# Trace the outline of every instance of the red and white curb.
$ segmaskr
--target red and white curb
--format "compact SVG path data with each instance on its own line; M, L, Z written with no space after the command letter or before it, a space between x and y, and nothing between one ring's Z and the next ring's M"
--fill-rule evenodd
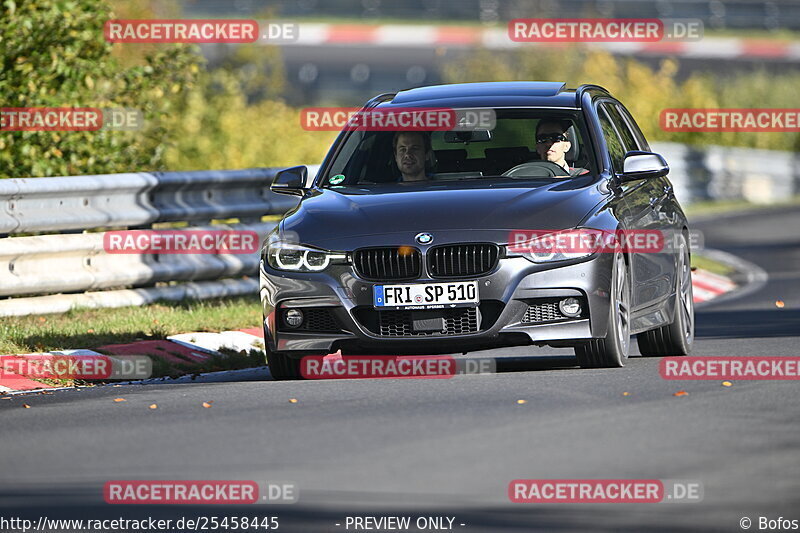
M692 274L692 280L694 300L695 303L706 302L718 297L735 289L737 285L727 277L709 272L701 269L696 269Z
M96 351L87 349L54 351L36 354L20 354L15 356L23 358L27 355L68 355L73 357L107 355L122 357L129 355L143 355L157 357L178 368L190 368L194 365L202 363L215 356L223 357L222 350L226 350L250 352L251 350L264 351L264 338L262 328L251 328L233 331L224 331L219 333L201 332L187 333L171 336L164 340L137 341L132 343L100 346ZM697 303L709 301L738 287L729 278L698 269L692 273L694 300ZM36 381L23 376L16 376L9 378L0 373L0 393L31 392L61 388Z
M68 355L73 357L107 355L122 357L129 355L157 357L176 367L190 368L215 356L225 357L219 350L248 351L255 350L264 351L263 331L258 327L233 331L225 331L218 333L208 333L204 332L188 333L172 336L166 340L138 341L131 343L100 346L97 351L85 349L56 351L33 354L19 354L14 357L24 358L29 355ZM21 376L9 377L0 372L0 393L21 392L30 392L63 388L50 385Z
M380 47L459 47L463 48L480 46L490 49L510 49L525 46L563 46L563 44L517 42L510 40L506 27L485 28L470 26L325 24L321 23L301 23L297 40L281 42L281 46L364 45ZM709 38L694 42L614 43L585 43L588 47L603 49L616 54L632 54L669 55L690 58L711 58L734 59L740 58L796 60L800 59L800 41L783 41L756 39Z

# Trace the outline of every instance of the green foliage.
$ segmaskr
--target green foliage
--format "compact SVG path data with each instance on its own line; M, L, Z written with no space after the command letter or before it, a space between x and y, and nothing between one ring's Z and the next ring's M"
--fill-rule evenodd
M191 92L170 125L171 144L166 155L167 168L185 170L208 169L224 169L320 163L335 135L333 132L307 132L301 128L299 110L289 107L279 100L268 99L250 104L242 87L248 83L248 74L238 70L217 69L206 75L197 89Z
M177 45L106 44L103 34L103 23L110 18L156 18L148 2L115 0L113 12L105 0L0 0L0 107L82 107L139 109L144 114L145 128L131 132L105 130L80 132L0 132L0 177L24 177L95 174L136 171L210 169L290 165L320 162L335 134L301 130L298 110L289 108L279 98L286 82L279 48L256 45L238 46L214 71L207 72L195 47Z
M586 83L601 85L622 101L631 112L649 140L705 145L728 145L794 151L800 148L800 135L796 133L762 132L664 132L658 123L661 110L669 108L797 108L796 89L800 83L800 74L739 73L725 78L695 73L683 82L677 79L678 63L673 60L664 60L656 70L631 58L617 58L606 52L577 47L529 47L504 55L481 50L445 66L444 77L447 82L462 82L522 80L563 81L573 87Z
M0 101L3 107L63 107L130 108L142 110L146 124L142 130L127 132L105 130L78 132L0 132L0 177L50 176L103 173L162 168L164 155L164 136L168 133L163 123L194 84L199 72L200 56L186 46L169 46L147 56L138 65L122 68L111 53L112 45L104 41L103 23L113 15L106 3L95 0L0 0Z

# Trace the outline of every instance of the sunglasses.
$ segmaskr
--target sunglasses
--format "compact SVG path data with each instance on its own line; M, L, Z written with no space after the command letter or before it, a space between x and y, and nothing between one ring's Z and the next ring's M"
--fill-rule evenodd
M536 137L536 142L544 144L544 143L553 142L553 143L567 141L567 137L563 134L556 133L554 134L543 134Z

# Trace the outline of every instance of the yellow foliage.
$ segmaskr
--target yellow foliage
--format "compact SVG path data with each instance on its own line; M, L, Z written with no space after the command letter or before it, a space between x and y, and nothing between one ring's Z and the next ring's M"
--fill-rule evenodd
M664 109L687 108L796 108L796 87L800 85L800 74L741 73L726 77L700 73L694 74L681 82L678 78L679 63L673 59L663 60L656 69L634 59L616 57L605 51L579 46L549 46L535 45L504 54L491 53L485 50L479 50L445 67L443 74L446 82L500 81L515 80L562 81L573 87L588 83L600 85L625 104L649 140L678 142L690 144L709 144L732 145L779 150L797 150L800 146L800 135L793 133L761 132L665 132L659 126L659 116Z

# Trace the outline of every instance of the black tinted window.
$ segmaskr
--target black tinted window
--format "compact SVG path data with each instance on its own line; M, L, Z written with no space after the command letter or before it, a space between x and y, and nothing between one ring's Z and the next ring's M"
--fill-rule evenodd
M649 151L650 149L649 145L637 124L625 107L620 104L616 104L616 108L619 112L632 132L641 150Z
M610 103L605 103L601 106L606 110L622 140L625 152L639 150L641 150L635 139L629 127L624 120L615 106Z
M598 108L598 115L605 140L610 156L612 162L613 170L621 173L624 156L626 152L622 142L615 129L610 118L604 110L603 106Z

